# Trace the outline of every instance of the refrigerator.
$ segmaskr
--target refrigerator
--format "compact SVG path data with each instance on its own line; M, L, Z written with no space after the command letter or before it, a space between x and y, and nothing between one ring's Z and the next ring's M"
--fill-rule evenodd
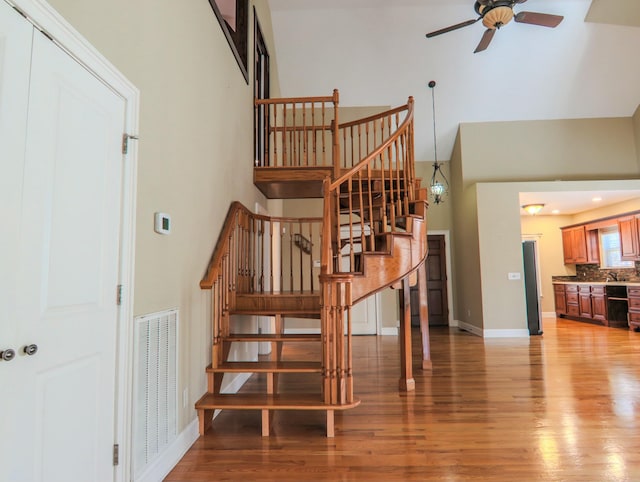
M539 281L537 275L536 246L536 241L523 241L523 251L524 279L527 319L528 328L531 336L543 334L542 327L541 308L540 304Z

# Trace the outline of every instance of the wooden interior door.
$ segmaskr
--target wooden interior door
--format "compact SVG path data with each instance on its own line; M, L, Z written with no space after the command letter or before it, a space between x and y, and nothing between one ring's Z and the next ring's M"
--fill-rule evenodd
M119 265L122 160L121 146L125 108L124 100L4 3L0 2L0 61L0 86L19 85L15 91L2 93L14 97L27 95L26 112L6 112L6 108L19 102L0 103L0 120L11 114L13 122L23 130L11 142L21 142L21 146L0 145L0 177L14 187L9 193L13 216L3 220L3 232L13 233L6 247L12 269L1 271L1 287L10 286L11 299L0 298L2 315L1 350L15 349L15 359L0 362L0 376L3 395L0 399L0 412L6 415L0 427L0 480L40 482L107 481L114 479L113 454L116 420L116 342L118 315L116 299ZM29 70L11 68L6 59L30 59ZM25 347L37 346L30 354Z
M444 326L448 325L448 318L449 310L448 306L447 285L446 258L445 239L444 235L428 235L428 254L426 262L427 286L429 321L429 326ZM419 311L419 299L418 286L411 287L411 304L412 326L420 326Z

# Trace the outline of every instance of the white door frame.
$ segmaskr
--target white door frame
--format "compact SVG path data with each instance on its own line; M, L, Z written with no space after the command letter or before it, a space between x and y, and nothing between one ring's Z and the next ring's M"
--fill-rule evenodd
M452 277L451 256L450 230L428 230L426 235L444 235L445 245L447 285L448 320L448 326L457 326L457 323L454 323L453 318L453 300Z
M116 441L120 446L120 463L115 469L115 482L124 482L129 480L131 461L131 446L132 354L133 298L135 231L135 213L137 166L137 142L130 142L128 152L123 158L123 174L119 282L123 287L118 316L118 335L116 351ZM78 62L100 79L125 100L124 133L137 137L138 129L139 103L139 90L129 81L77 31L44 0L2 0L15 7L25 15L32 24L47 34L57 44Z

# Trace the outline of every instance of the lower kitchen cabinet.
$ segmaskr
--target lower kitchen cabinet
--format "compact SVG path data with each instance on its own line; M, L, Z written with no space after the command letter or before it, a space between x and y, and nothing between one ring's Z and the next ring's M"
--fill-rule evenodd
M579 316L583 318L592 318L591 293L591 289L590 285L579 285L578 288L579 310Z
M565 291L565 284L554 284L554 290L555 306L556 316L566 315L567 313Z
M626 287L622 285L615 286L600 284L576 283L577 284L554 283L554 292L556 311L556 316L565 317L582 321L597 322L607 326L620 326L628 321L630 327L640 332L640 286L634 287Z
M640 331L640 287L627 287L628 307L628 322L629 328L635 331Z
M605 287L600 285L601 286L591 286L591 311L592 319L603 322L606 326L608 324L607 317L607 309L605 293Z
M580 313L579 307L578 294L578 285L572 284L565 285L566 309L566 314L569 316L578 317Z

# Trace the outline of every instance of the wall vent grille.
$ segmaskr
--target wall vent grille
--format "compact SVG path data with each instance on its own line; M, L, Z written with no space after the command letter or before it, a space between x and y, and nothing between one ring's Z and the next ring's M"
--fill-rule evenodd
M134 428L133 453L133 469L136 479L148 467L177 436L177 344L178 310L174 309L142 316L135 318L135 337L134 398L133 421Z

